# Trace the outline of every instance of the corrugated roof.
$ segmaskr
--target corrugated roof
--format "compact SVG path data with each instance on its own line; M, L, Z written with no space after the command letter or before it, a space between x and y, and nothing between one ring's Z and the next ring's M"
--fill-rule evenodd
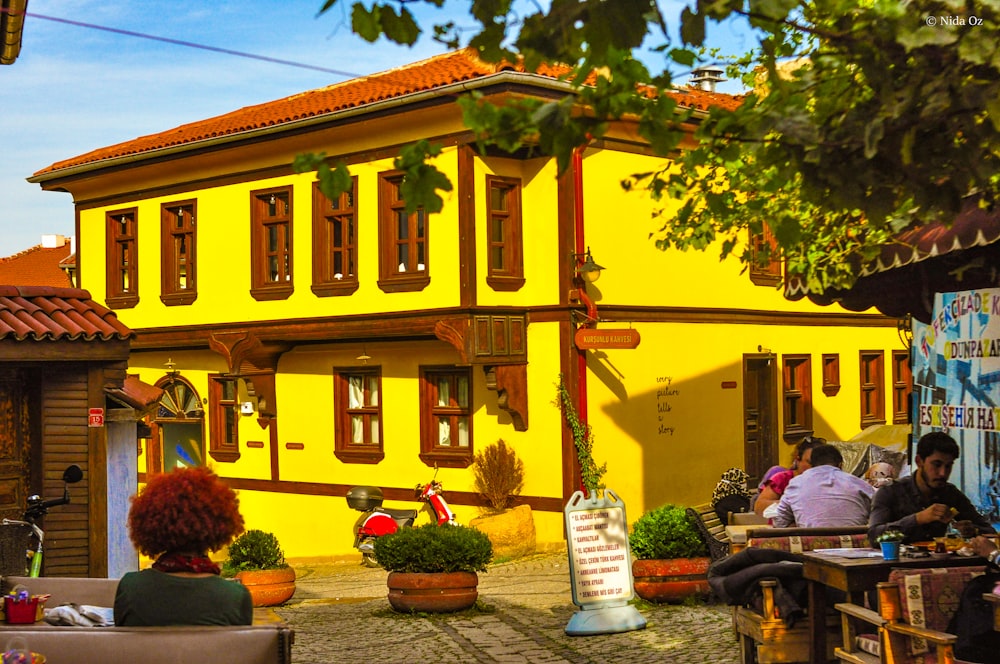
M821 306L837 302L848 309L858 311L875 307L887 315L901 317L908 314L927 323L932 313L934 294L1000 286L1000 210L987 210L979 207L977 198L969 197L952 224L934 223L916 227L903 232L891 243L885 245L877 259L859 268L859 279L850 289L813 293L802 280L790 279L785 286L785 297L794 301L806 297Z
M115 313L93 300L88 291L74 288L60 288L41 286L0 286L0 339L47 341L72 340L90 341L127 340L133 335L132 331L118 320Z
M34 178L65 169L156 151L287 124L427 91L504 72L526 73L523 67L507 63L489 64L480 60L472 49L463 49L383 72L304 92L281 99L247 107L222 115L99 149L53 164L35 173ZM670 92L681 106L703 110L713 106L735 109L741 99L731 95L686 87ZM542 65L534 74L555 79L570 72L567 67Z
M60 264L71 255L72 245L67 241L63 246L50 248L37 245L14 255L0 259L0 284L12 284L41 286L68 287L72 285L69 276L60 268Z

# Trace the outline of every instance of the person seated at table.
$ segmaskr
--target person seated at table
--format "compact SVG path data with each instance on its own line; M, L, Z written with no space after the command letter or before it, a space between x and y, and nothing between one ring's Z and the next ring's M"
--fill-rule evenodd
M842 470L843 460L841 453L834 445L824 444L811 449L811 467L790 480L778 504L777 513L773 520L774 527L785 527L796 526L806 528L860 526L867 524L875 489L866 481Z
M119 582L114 603L114 624L128 626L203 625L250 625L253 621L253 605L250 593L241 583L219 577L220 569L208 556L208 552L223 548L244 530L244 520L238 509L239 502L235 492L206 467L191 467L151 476L143 490L132 498L128 519L129 535L137 550L155 560L151 569L126 573Z
M712 506L720 520L724 524L728 524L729 513L738 513L749 512L751 508L750 497L747 485L749 477L745 471L739 468L733 467L725 471L714 489L712 499Z
M978 512L967 497L956 487L948 481L955 461L959 455L959 446L955 440L943 432L932 432L922 436L917 445L914 473L876 491L869 523L869 541L874 544L885 530L899 530L905 535L905 542L926 541L945 536L949 522L955 521L955 526L964 537L971 537L977 534L991 534L995 532L988 520Z
M811 450L819 445L826 443L825 439L811 436L806 436L796 445L793 461L790 469L778 472L771 476L765 483L754 503L754 511L759 515L764 516L764 510L778 502L791 479L800 474L810 467Z
M956 660L985 664L997 661L1000 650L1000 632L994 630L993 626L994 616L992 606L982 598L983 594L993 593L1000 582L1000 569L998 565L1000 550L994 541L979 535L971 541L970 545L976 554L986 559L989 565L985 573L970 580L964 589L957 609L947 630L958 637L953 650Z

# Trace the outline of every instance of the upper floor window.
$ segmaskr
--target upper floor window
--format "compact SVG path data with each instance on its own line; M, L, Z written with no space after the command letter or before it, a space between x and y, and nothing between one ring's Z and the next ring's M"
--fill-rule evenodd
M251 192L251 244L252 296L258 300L286 299L293 292L292 271L292 221L291 186Z
M161 205L161 300L167 305L180 305L193 303L197 297L196 280L196 246L195 221L196 205L195 201L182 201Z
M313 188L313 278L312 291L319 296L351 294L358 289L357 258L357 178L353 177L351 189L341 193L337 200L330 200L320 190L317 182Z
M379 255L380 271L378 287L385 292L415 291L424 289L429 282L429 252L428 225L425 211L421 208L407 214L401 190L403 175L400 171L380 174L379 203L379 234L380 240Z
M139 300L138 290L137 247L137 208L108 212L106 216L107 239L106 254L107 305L112 308L127 308L135 306Z
M520 179L486 176L488 213L488 267L487 282L494 290L511 291L519 289L524 283L523 265L521 207L521 184Z
M882 351L860 351L860 394L861 430L873 424L885 424L884 355Z
M752 283L759 285L775 286L781 283L782 277L782 263L777 242L769 226L765 222L761 233L751 233L750 238L751 260L749 268L749 275Z
M378 367L368 368L353 367L334 370L335 428L335 456L343 462L377 463L384 458L382 438L381 371Z
M783 355L783 398L784 436L786 440L797 439L813 433L813 410L811 398L811 359L809 355Z
M912 373L910 363L910 353L905 350L894 350L892 354L893 407L893 424L906 424L910 422L910 398L912 387Z
M236 462L240 457L238 438L239 406L237 396L237 379L229 376L209 375L209 395L210 455L218 462Z
M429 465L436 464L444 467L463 468L470 466L473 459L472 430L472 378L470 369L454 367L426 367L421 369L420 391L421 443L421 459Z

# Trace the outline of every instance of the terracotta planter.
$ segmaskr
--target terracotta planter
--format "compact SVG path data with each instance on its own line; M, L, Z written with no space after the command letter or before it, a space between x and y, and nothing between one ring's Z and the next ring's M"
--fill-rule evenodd
M295 591L295 572L292 566L280 569L244 571L237 573L235 577L250 591L255 607L275 606L283 603L292 597Z
M651 602L678 602L689 596L710 594L710 588L707 581L707 573L711 558L702 558L654 560L634 560L632 566L635 593L640 597Z
M443 613L460 611L472 607L477 599L478 575L473 572L425 573L411 573L393 572L388 575L387 581L389 602L394 610L402 612L415 612Z

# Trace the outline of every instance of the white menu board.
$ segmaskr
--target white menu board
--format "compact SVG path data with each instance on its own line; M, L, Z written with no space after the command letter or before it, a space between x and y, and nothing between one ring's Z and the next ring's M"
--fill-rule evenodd
M633 597L631 563L624 506L605 505L595 507L585 504L578 507L567 507L566 514L570 566L574 603L580 606L604 602L626 602ZM611 493L613 500L618 498ZM595 501L592 497L587 503Z

